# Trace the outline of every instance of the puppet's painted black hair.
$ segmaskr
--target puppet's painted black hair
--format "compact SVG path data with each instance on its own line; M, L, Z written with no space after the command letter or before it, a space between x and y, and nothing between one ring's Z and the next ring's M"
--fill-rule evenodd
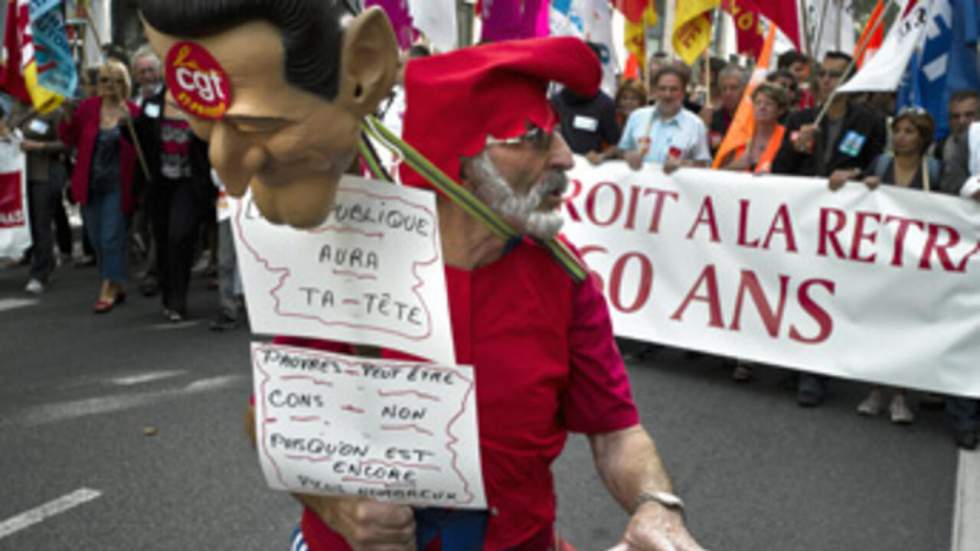
M358 2L349 0L140 0L140 8L144 18L155 29L169 35L185 38L200 38L219 33L250 20L265 20L281 30L285 56L285 79L292 85L332 102L338 91L343 30L340 18L357 9Z

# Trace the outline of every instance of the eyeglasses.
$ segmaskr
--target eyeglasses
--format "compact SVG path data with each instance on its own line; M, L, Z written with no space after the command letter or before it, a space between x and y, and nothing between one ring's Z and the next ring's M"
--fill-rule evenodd
M122 78L118 78L114 79L109 77L100 77L97 81L101 84L108 84L114 82L120 84L125 84L126 80Z
M486 142L486 146L498 145L511 146L529 145L534 149L538 151L545 151L550 149L553 133L549 133L540 128L532 125L525 134L513 138L499 139L488 136ZM557 126L554 131L558 131Z
M844 71L827 71L822 69L818 71L818 77L822 78L826 77L835 78L840 78L844 76Z

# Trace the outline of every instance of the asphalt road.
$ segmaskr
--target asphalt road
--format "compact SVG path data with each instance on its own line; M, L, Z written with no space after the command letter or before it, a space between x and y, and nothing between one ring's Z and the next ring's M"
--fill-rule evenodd
M220 335L207 331L207 320L216 309L216 297L198 276L192 282L191 321L176 326L164 322L157 300L131 294L129 301L105 317L89 312L98 287L94 269L62 268L49 292L36 299L23 293L26 268L0 269L0 514L0 550L284 550L300 509L289 497L267 489L252 451L243 434L241 419L250 389L247 330ZM755 382L737 386L717 361L669 351L630 368L635 397L674 480L677 492L687 501L689 525L703 545L712 550L884 550L940 551L950 549L958 455L939 413L921 411L911 427L896 427L883 418L859 418L853 411L866 388L852 383L834 382L828 403L812 411L796 407L781 370L760 368ZM627 519L606 493L594 471L586 440L574 436L555 468L559 484L559 531L582 551L602 551L617 544ZM64 501L48 506L41 518L19 516L67 495Z

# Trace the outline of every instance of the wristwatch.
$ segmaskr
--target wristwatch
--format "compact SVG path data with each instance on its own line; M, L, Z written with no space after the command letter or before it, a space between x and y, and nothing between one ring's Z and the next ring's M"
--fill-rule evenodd
M642 492L636 499L635 508L638 508L645 503L650 502L656 502L668 509L680 513L683 517L684 513L684 504L681 498L671 493L662 491L654 492Z

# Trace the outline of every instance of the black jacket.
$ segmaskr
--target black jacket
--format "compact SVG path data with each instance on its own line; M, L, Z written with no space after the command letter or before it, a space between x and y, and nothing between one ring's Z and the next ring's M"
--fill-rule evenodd
M772 166L772 173L779 174L810 176L829 176L834 170L841 169L857 168L863 171L883 152L887 141L885 122L871 110L856 104L849 104L840 134L833 145L834 150L828 163L824 163L825 151L824 141L818 136L814 149L811 153L798 152L792 142L792 137L803 125L813 123L819 111L815 108L807 109L791 114L787 120L784 140ZM860 147L856 155L843 150L842 145L848 139L851 144L860 143ZM829 119L825 116L820 126L821 135L826 135L829 130Z
M134 185L137 193L152 190L155 186L167 184L161 173L162 134L160 122L163 116L166 90L162 89L160 93L144 102L139 116L134 122L134 127L147 163L151 177L150 181L146 180L141 167L136 167L134 177ZM192 133L190 145L190 158L193 188L199 199L203 203L213 204L216 198L216 190L211 178L211 167L208 156L208 144ZM123 132L127 140L133 141L129 132Z

